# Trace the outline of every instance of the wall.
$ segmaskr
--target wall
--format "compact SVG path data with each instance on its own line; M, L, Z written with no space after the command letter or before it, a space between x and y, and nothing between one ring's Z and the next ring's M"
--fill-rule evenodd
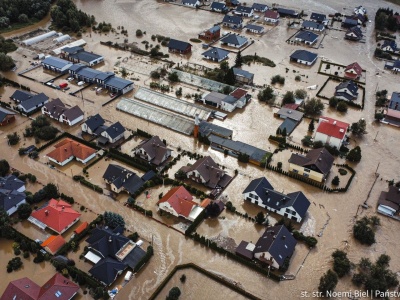
M316 172L312 170L311 169L309 173L305 172L304 172L304 168L300 166L293 164L290 163L289 166L289 171L303 176L303 172L309 174L308 178L319 182L323 182L323 179L324 175L320 173Z

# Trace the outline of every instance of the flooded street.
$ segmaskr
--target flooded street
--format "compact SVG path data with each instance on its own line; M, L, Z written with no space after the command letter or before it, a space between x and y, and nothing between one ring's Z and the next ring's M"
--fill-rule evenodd
M244 289L262 299L298 299L302 291L316 291L321 275L332 267L331 254L336 249L346 250L352 263L357 263L362 256L375 260L382 252L391 256L391 269L395 272L400 272L400 258L398 254L399 222L380 215L381 223L376 235L377 243L369 247L360 244L352 238L352 228L359 205L365 201L374 180L377 167L380 177L374 187L368 200L369 210L360 209L359 216L376 215L376 205L380 192L387 189L386 180L399 180L400 158L400 148L399 129L374 122L375 90L387 89L391 93L399 88L399 77L383 69L384 62L373 59L376 44L373 23L367 23L366 44L343 41L343 32L329 31L323 42L324 47L314 51L336 63L348 65L356 60L367 72L365 110L351 109L344 115L326 108L324 113L331 117L351 123L363 117L367 120L367 135L351 140L351 146L358 145L362 148L362 159L360 163L351 165L357 172L348 192L328 194L308 185L268 170L240 163L234 158L223 154L199 143L194 139L116 110L117 100L103 107L101 102L88 102L17 76L11 72L4 74L9 78L30 86L32 90L45 93L52 98L60 97L67 104L80 106L85 112L85 117L99 112L105 120L118 121L130 129L142 129L167 141L169 147L176 151L178 147L204 155L210 155L218 163L225 166L231 175L237 168L239 174L223 193L240 211L254 217L261 209L245 203L242 198L242 192L252 179L265 176L276 190L286 192L303 191L310 201L309 216L304 220L301 230L315 236L322 233L316 248L312 250L301 267L308 252L304 245L299 245L288 274L297 274L296 280L276 283L241 265L194 242L183 235L124 206L125 195L118 198L119 202L97 193L73 181L69 172L59 173L40 162L18 155L18 147L34 144L34 139L29 139L11 148L7 144L6 134L16 131L21 134L29 122L19 117L12 127L0 128L0 158L6 158L11 166L23 172L35 174L41 183L59 183L61 192L74 197L76 201L97 213L112 211L120 214L126 219L128 230L135 231L147 241L153 240L155 253L150 261L128 284L115 299L148 299L167 274L178 264L192 262L207 270L239 283ZM141 40L150 40L151 34L160 34L187 41L196 37L199 32L222 20L222 15L154 1L132 1L128 0L100 1L77 0L78 8L94 15L98 21L111 22L114 27L123 26L128 30L130 42L137 42L140 46ZM267 27L267 33L244 51L244 55L257 54L271 59L278 65L274 68L257 65L246 66L242 68L255 73L255 82L260 85L269 84L270 77L277 74L286 75L286 84L282 87L276 87L280 95L288 91L316 84L320 86L326 81L326 76L317 75L319 62L310 69L299 67L289 63L289 55L296 47L283 42L296 31L288 28L284 19L277 28ZM252 91L253 101L244 109L228 114L226 121L212 120L216 124L234 130L233 139L248 143L266 150L274 150L277 146L268 142L268 136L275 133L282 120L272 117L275 110L257 101L257 91ZM223 233L232 237L238 245L242 239L254 241L262 231L259 227L242 219L238 219L228 212L224 212L226 218L222 220L208 220L200 226L198 232L211 238ZM366 0L358 3L341 0L336 1L284 0L280 4L310 13L314 11L322 13L350 12L356 4L365 6L371 19L379 7L395 7L391 4L383 1ZM105 56L106 61L101 70L112 70L116 62L130 54L100 45L100 41L118 41L124 38L111 33L107 35L83 34L88 43L86 49ZM235 293L216 284L211 284L194 274L187 274L189 279L182 290L197 291L202 299L240 299ZM101 178L108 162L103 160L88 170L91 178L100 185L105 186ZM157 68L158 62L138 70L140 80L135 82L136 88L147 85L149 70ZM293 143L299 144L307 130L308 121L304 120L292 133ZM196 43L190 61L213 67L217 66L201 60L202 48ZM4 289L8 281L25 275L25 269L16 273L6 274L0 286L0 290ZM347 276L337 285L338 292L356 288ZM2 90L2 100L7 102L14 89L8 87ZM36 277L51 271L33 264ZM171 54L169 59L179 63L186 63L186 58ZM136 139L122 147L126 154L137 144ZM17 61L18 71L30 66L28 62L21 59ZM140 39L135 37L136 28L146 32L146 36ZM183 158L169 173L170 177L180 164L185 164L189 161ZM2 246L6 260L2 260L3 271L10 255ZM305 75L301 82L295 82L294 77L299 74ZM163 299L171 286L167 286L158 299ZM153 204L160 192L158 188L151 200ZM140 56L132 55L127 64L131 63ZM181 299L200 299L189 295ZM178 274L170 282L178 283ZM233 64L235 55L231 55L229 62ZM44 150L39 161L45 162L44 154ZM201 291L201 285L207 286L207 291ZM317 91L308 91L311 98ZM270 215L271 223L278 218ZM42 284L51 275L43 277ZM281 158L274 156L274 163ZM79 132L79 128L73 128L73 132ZM162 46L161 51L166 52L166 48ZM345 163L338 158L337 163Z

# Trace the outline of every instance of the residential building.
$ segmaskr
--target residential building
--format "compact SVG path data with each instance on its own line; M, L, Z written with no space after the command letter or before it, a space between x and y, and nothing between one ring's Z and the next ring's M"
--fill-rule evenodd
M328 152L326 148L311 149L306 155L304 155L297 153L292 154L289 160L289 171L302 176L309 178L318 182L324 182L328 176L333 165L334 157Z
M341 82L335 89L335 97L338 99L346 101L352 101L357 99L358 95L358 88L357 84L353 81L352 80L348 80L348 81Z
M44 69L45 69L59 73L67 73L69 68L73 65L73 63L69 61L56 57L48 56L41 63Z
M346 17L344 21L342 23L342 27L347 28L352 28L359 25L357 20L354 19L349 17Z
M182 54L187 54L191 52L191 47L193 46L189 43L173 39L170 39L170 40L168 44L168 48L169 52L177 53Z
M72 205L62 200L51 199L47 204L48 205L43 206L32 212L31 216L28 219L30 222L42 229L48 228L57 233L62 234L79 221L81 214L76 211L72 208Z
M323 32L325 30L325 26L322 24L312 21L310 21L304 20L302 24L302 29L314 31L319 32Z
M343 122L327 117L320 117L319 120L314 139L314 141L320 141L331 146L331 147L335 147L339 150L341 148L342 144L346 137L346 133L350 125L347 123Z
M264 27L262 26L255 25L251 24L247 24L245 27L247 31L252 32L250 33L260 34L264 33Z
M220 62L228 58L228 56L230 52L221 48L213 47L202 53L202 55L205 59L210 60L216 62Z
M209 92L211 93L204 94L202 95L201 102L206 105L210 105L215 107L217 108L221 108L221 104L224 99L227 98L227 95L217 92Z
M61 57L66 59L74 63L80 63L84 64L88 66L93 66L98 64L104 61L104 57L100 55L94 54L95 53L85 51L83 47L76 46L74 47L66 47L62 49Z
M212 27L211 28L204 31L199 34L199 38L202 39L209 41L212 41L218 39L220 36L220 26L218 25L216 25Z
M259 12L266 12L268 10L268 6L264 4L257 3L253 3L252 8L254 11Z
M5 190L14 190L21 193L25 191L25 183L21 180L16 177L17 176L12 175L8 175L4 177L0 177L0 189Z
M235 34L229 34L225 36L220 40L221 44L227 46L231 47L240 48L247 44L248 41L246 37Z
M389 216L393 216L398 215L398 214L400 210L400 188L396 186L389 186L389 191L382 191L379 197L378 202L378 212Z
M350 64L345 68L344 72L344 77L348 79L355 80L359 80L362 75L363 70L360 65L356 62Z
M44 241L41 245L46 251L53 255L57 253L57 252L66 242L64 238L60 235L52 235Z
M90 117L81 125L82 131L91 135L98 135L108 127L106 127L104 126L105 122L103 118L98 114L95 115Z
M182 4L186 6L192 7L196 7L196 9L199 5L200 7L200 1L198 0L182 0Z
M237 15L247 17L252 17L254 13L254 11L252 7L248 7L240 5L238 6L237 6L234 12Z
M211 189L223 189L232 181L232 177L226 174L224 170L220 168L210 156L206 156L202 158L197 160L193 165L181 167L180 170L185 174L187 178L198 183L200 183Z
M114 143L118 141L123 138L125 133L125 129L120 122L117 122L112 125L108 127L105 131L101 132L101 136L98 141L101 144Z
M304 114L302 112L286 107L282 107L275 115L280 118L284 120L280 126L279 127L280 132L282 132L286 131L287 136L288 134L289 136L301 121L303 117Z
M295 37L295 41L298 42L303 43L307 45L312 45L316 43L317 41L319 36L316 34L312 32L308 31L300 31Z
M390 101L388 107L390 109L391 109L395 110L400 111L400 92L393 92L391 96Z
M62 123L72 126L83 120L84 112L77 105L68 109L63 102L58 98L46 103L42 108L42 114L45 115Z
M236 68L234 66L233 70L235 77L236 82L247 85L251 85L253 84L254 74L242 69Z
M365 15L367 14L367 10L362 6L357 6L359 7L355 7L354 10L354 14L356 15L360 14Z
M43 93L37 94L31 94L31 93L19 90L16 90L10 98L17 103L17 108L21 111L25 113L29 113L41 107L46 103L47 103L49 98Z
M226 2L213 2L210 7L211 9L211 11L219 12L224 13L228 11L229 10L225 3Z
M157 136L154 136L149 139L142 141L134 150L135 155L156 166L158 166L165 162L171 155L172 151L171 149L167 148L166 144Z
M10 99L16 102L16 103L20 103L26 101L35 96L35 94L32 94L26 91L20 90L16 90L10 97Z
M0 177L0 209L3 209L9 216L15 213L20 205L26 203L26 194L24 193L25 189L25 183L13 175L9 175L4 177Z
M279 8L278 7L277 11L281 17L297 18L299 17L297 12L291 9Z
M261 177L251 181L250 183L243 192L243 199L251 202L270 211L278 214L284 217L297 222L301 222L304 218L310 205L310 202L307 198L301 191L285 194L276 191L265 177Z
M0 108L0 126L4 126L13 123L15 120L15 113L9 110L5 109L1 107Z
M204 209L191 199L194 199L189 192L182 186L177 187L173 188L164 195L157 203L159 209L172 215L176 217L182 217L192 222L198 217L203 210Z
M363 38L363 34L360 27L358 26L353 26L348 29L345 35L345 39L353 40L358 41L362 39Z
M309 51L303 50L295 50L290 56L290 61L309 66L313 65L316 61L318 57L318 54Z
M83 164L85 164L96 156L96 150L69 138L66 138L54 146L55 149L50 152L46 154L50 161L59 165L64 166L75 158L75 159Z
M394 52L398 51L397 44L394 40L384 40L383 44L381 45L381 49L386 52Z
M113 76L108 79L105 82L102 86L104 88L108 90L112 93L122 95L134 89L134 84L132 81L122 78L114 76ZM103 74L101 74L97 76L97 78L102 75Z
M278 12L273 10L267 10L264 15L264 19L267 23L274 24L274 25L279 23L279 20L280 16Z
M224 110L229 111L233 111L236 107L238 108L242 108L248 103L251 101L251 95L245 90L241 88L237 88L229 94L230 98L233 97L232 101L226 99L222 102L221 107Z
M328 21L329 21L326 15L325 14L315 13L313 12L310 17L310 20L321 24L328 25Z
M224 127L211 123L204 121L200 121L199 128L199 134L204 137L208 137L211 135L217 136L222 138L231 139L232 139L233 131Z
M56 273L53 277L48 280L42 287L38 285L30 279L26 277L9 282L6 289L2 295L0 300L47 300L51 299L68 300L72 299L77 293L80 287L72 281L58 273Z
M225 15L222 21L223 26L228 27L234 29L239 29L243 27L243 18L239 16L237 16Z
M297 243L296 239L292 235L288 229L283 225L276 225L278 226L268 227L263 234L259 239L255 245L253 252L255 258L262 262L267 264L273 268L278 269L283 266L286 260L291 258L295 250Z

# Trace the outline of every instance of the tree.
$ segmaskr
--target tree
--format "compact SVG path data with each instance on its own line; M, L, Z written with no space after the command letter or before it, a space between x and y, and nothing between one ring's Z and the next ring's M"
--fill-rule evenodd
M235 67L236 67L240 68L242 66L243 62L242 56L241 55L241 51L239 50L236 57L235 62Z
M320 99L313 98L305 102L304 110L305 114L310 115L317 115L321 114L322 110L324 109L324 105Z
M328 292L333 292L338 282L338 277L336 273L331 270L329 270L320 278L320 282L318 287L319 293L320 291L323 295L328 296Z
M336 175L332 180L332 185L337 185L335 186L339 185L340 181L339 177Z
M322 141L314 141L313 144L313 148L316 149L322 148L324 145Z
M370 220L368 217L364 217L361 219L356 221L356 223L353 227L353 235L355 239L359 240L362 244L371 245L375 243L375 233L370 225Z
M376 15L375 22L375 29L378 30L384 30L386 28L386 24L388 17L385 13L381 12L380 13Z
M257 96L259 101L266 102L270 105L273 105L275 101L275 97L273 88L271 86L267 86L267 87L259 92Z
M10 169L9 163L5 160L4 159L0 160L0 176L3 177L7 175Z
M301 140L302 144L303 145L307 147L308 147L312 146L313 142L312 141L312 137L310 136L303 136L305 137Z
M143 34L142 30L138 29L136 31L136 36L139 37L143 36Z
M105 224L111 228L114 229L120 226L120 227L124 228L125 226L125 222L122 216L116 213L106 211L103 215Z
M121 73L122 77L126 78L125 77L129 74L128 73L125 67L124 66L121 70Z
M340 101L342 102L339 102L337 106L337 110L340 112L345 113L348 111L348 107L347 103L343 102L345 101Z
M360 136L366 133L366 122L364 118L361 118L358 122L352 123L351 128L352 134Z
M308 127L308 131L310 132L314 132L315 128L314 124L315 120L313 119L311 119L311 120Z
M166 298L166 300L178 300L181 294L181 292L179 288L177 287L173 287L169 292L169 293Z
M224 82L229 85L234 85L235 83L235 77L234 73L233 68L230 68L227 73L226 73L224 78Z
M279 75L276 75L272 77L271 80L271 84L274 84L278 83L282 85L284 85L285 81L285 78Z
M294 93L291 91L287 91L283 97L282 102L282 106L286 104L287 104L295 103Z
M29 19L27 15L25 14L20 14L18 18L18 21L21 23L25 23L29 22Z
M15 133L9 134L7 136L9 145L14 145L18 144L19 140L20 142L20 136L16 133L18 132L13 132Z
M168 75L168 80L172 82L178 82L180 81L179 78L178 74L175 72L171 73Z
M0 53L0 71L8 71L12 69L15 65L15 64L12 58L9 56L3 53Z
M360 161L362 157L361 152L361 148L358 146L356 146L356 147L350 150L346 157L347 160L354 162L358 162Z
M49 199L55 198L59 198L60 195L59 194L57 186L55 184L49 183L43 188L44 194L45 192L45 197Z
M264 213L260 211L256 216L255 218L256 222L256 223L260 224L264 223L264 222L266 219L264 214L262 214Z
M295 97L299 99L305 99L307 96L307 92L303 89L297 89L295 92Z
M225 72L226 72L228 71L230 67L229 66L229 62L225 60L226 61L222 61L220 64L220 69Z
M338 104L339 100L335 97L331 97L329 100L329 106L333 108L337 108L336 107Z
M338 250L337 250L331 255L334 259L333 270L337 273L338 277L342 277L350 272L351 266L350 260L347 258L347 254L345 252Z
M17 210L18 216L19 218L23 220L28 219L31 214L32 210L31 206L29 204L25 203L19 205Z

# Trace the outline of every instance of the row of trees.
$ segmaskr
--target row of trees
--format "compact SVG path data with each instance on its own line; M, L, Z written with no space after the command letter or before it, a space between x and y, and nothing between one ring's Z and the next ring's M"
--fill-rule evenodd
M400 15L399 14L398 12L394 13L392 9L386 8L379 8L376 13L375 18L375 29L378 30L384 30L386 29L391 31L395 31L399 29L399 26L397 22L396 16Z
M52 126L50 122L46 116L41 115L36 118L37 119L32 120L31 125L30 127L26 127L25 130L24 137L34 137L37 139L39 139L47 141L54 139L59 131L58 129L53 126Z
M0 27L6 28L14 23L26 23L31 20L36 21L41 19L45 17L49 10L51 5L51 1L47 0L17 0L19 1L11 0L2 0L0 3Z

